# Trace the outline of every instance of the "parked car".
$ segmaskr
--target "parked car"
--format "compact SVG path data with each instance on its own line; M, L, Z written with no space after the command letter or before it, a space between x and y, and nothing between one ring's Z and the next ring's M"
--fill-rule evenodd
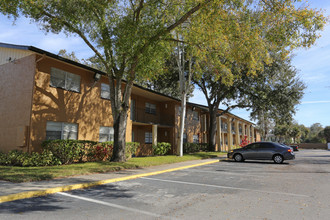
M300 151L298 149L298 145L290 145L290 147L292 147L294 151Z
M289 147L293 149L293 151L298 151L298 146L296 145L287 145L284 143L278 143L280 144L284 146L285 146Z
M255 142L238 149L232 150L227 154L228 159L233 159L238 162L240 162L246 160L272 160L276 163L281 164L279 163L283 163L284 160L291 160L295 159L295 155L292 148L285 146L278 144L280 143L268 142Z

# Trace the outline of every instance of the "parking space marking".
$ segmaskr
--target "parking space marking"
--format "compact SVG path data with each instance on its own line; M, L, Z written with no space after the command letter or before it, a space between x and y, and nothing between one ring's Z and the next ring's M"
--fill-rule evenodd
M80 200L86 201L94 203L99 204L106 206L115 208L120 209L127 211L138 213L154 217L160 218L167 218L167 216L164 216L157 214L149 212L136 209L123 206L111 203L101 201L89 198L78 196L62 192L58 192L57 194L73 198Z
M298 177L292 178L293 177L283 176L284 175L282 174L287 174L285 173L260 173L260 175L257 175L257 173L249 174L245 174L236 172L220 171L209 171L198 169L193 169L189 168L191 169L182 170L174 171L177 172L195 172L206 173L222 175L228 175L252 177L260 178L271 177L273 178L275 174L276 175L281 175L280 178L283 178L287 180L303 180L306 178L296 178ZM243 170L237 170L240 171L245 171Z
M235 175L242 176L255 177L260 177L264 178L264 175L256 175L244 174L231 172L221 171L209 171L194 169L189 169L185 170L179 170L175 172L196 172L205 173L216 174Z
M271 191L257 190L244 188L234 187L225 186L217 185L204 184L198 183L188 182L169 180L159 179L155 178L143 177L140 179L144 179L148 180L166 182L180 184L185 184L190 185L201 186L217 188L228 189L234 190L249 191L261 193L275 194L282 195L290 196L303 197L311 197L307 195L290 193L276 192Z

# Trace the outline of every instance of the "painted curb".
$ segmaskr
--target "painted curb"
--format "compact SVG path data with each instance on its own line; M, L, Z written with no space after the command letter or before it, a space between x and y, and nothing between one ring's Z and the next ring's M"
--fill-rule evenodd
M175 168L152 172L134 175L123 177L104 180L103 180L87 183L68 185L57 187L51 188L44 190L30 191L13 194L2 196L0 196L0 204L3 203L18 200L30 198L35 197L45 196L50 194L54 194L58 192L62 192L74 190L87 188L106 184L111 183L139 178L149 176L175 171L200 166L206 165L214 163L219 162L219 160L215 160L211 161L197 164L191 165Z

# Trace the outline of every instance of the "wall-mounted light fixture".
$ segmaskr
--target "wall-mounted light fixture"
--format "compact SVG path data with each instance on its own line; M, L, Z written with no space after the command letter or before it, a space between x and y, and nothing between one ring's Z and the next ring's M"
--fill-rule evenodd
M194 105L192 108L193 112L196 108Z
M101 74L99 73L95 73L93 78L94 78L95 81L99 81L101 78Z

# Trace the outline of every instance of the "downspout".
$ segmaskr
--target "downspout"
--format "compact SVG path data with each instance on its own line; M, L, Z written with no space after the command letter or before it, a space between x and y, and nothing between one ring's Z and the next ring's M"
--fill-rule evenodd
M35 65L33 79L32 91L31 102L30 117L28 131L28 138L27 142L28 150L27 148L28 153L31 153L31 135L32 119L33 101L34 96L35 92L35 79L37 71L38 71L37 66L38 62L39 62L45 58L46 56L45 54L41 54L43 55L38 59L35 61ZM35 54L35 55L37 59L37 54Z

